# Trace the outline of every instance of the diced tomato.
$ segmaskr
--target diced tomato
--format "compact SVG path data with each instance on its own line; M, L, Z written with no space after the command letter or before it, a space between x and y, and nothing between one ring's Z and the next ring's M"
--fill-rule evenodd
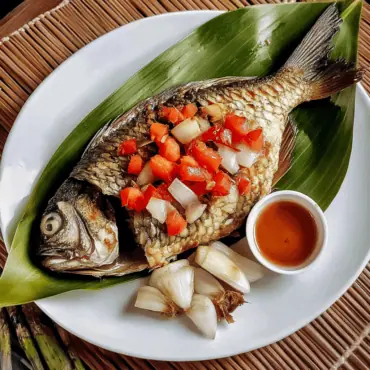
M162 198L160 194L156 188L151 184L149 184L145 190L144 193L144 203L145 207L147 206L151 198L154 197L159 199L163 199Z
M122 207L123 206L127 207L130 210L134 210L137 212L141 212L145 207L144 202L145 204L144 197L144 196L140 189L139 189L132 187L128 187L126 188L121 190L120 193Z
M150 166L155 177L156 177L166 182L172 182L176 175L177 169L177 165L160 155L156 155L150 159Z
M164 136L168 135L168 127L167 125L156 122L154 123L152 123L150 127L150 132L151 140L158 142L161 142Z
M261 128L259 128L249 132L246 136L245 140L244 140L249 147L254 151L258 151L262 150L264 144L263 133Z
M186 228L187 224L186 220L181 216L177 210L174 210L170 212L169 213L166 220L167 230L167 232L169 236L177 235L179 234Z
M161 110L160 111L160 116L167 120L168 121L174 124L176 124L184 120L184 118L182 114L178 109L174 107L170 107L162 106Z
M205 143L201 142L197 142L192 149L192 153L197 162L203 167L207 169L208 171L212 172L216 172L218 169L222 160L219 154L211 148L208 148Z
M220 171L214 176L215 185L212 190L212 194L217 196L221 196L228 195L230 191L231 184L231 180L229 176L225 173L221 171Z
M159 153L165 158L172 162L177 162L180 158L180 147L176 140L172 137L168 137L164 143L159 145Z
M231 114L227 114L225 118L225 128L229 129L232 131L233 135L233 141L235 142L239 142L241 138L245 136L248 132L248 125L246 121L246 118Z
M187 186L199 197L209 192L207 189L207 183L205 182L193 182L195 183L189 182L185 182L186 186Z
M197 161L191 156L188 156L186 155L181 157L181 165L186 165L194 167L199 167L199 165Z
M160 197L164 200L168 201L172 203L176 201L175 200L171 194L168 190L169 185L164 183L162 183L162 184L158 186L156 190Z
M197 113L198 109L196 105L194 104L187 104L182 110L182 114L185 119L188 118L192 118Z
M206 170L198 166L190 166L181 164L180 167L179 172L179 176L182 181L204 182L208 180L211 180L212 178L211 174Z
M131 174L139 175L143 167L143 160L139 155L135 155L131 157L128 167L128 173Z
M235 179L238 187L239 194L241 195L245 195L249 194L251 190L251 186L250 181L247 176L243 174L238 174Z
M222 144L227 146L231 146L232 144L232 133L230 129L222 127L214 126L213 126L204 133L203 132L202 137L203 141L213 141L213 142Z
M133 154L137 152L137 148L136 139L128 139L130 140L126 140L120 143L118 150L118 155L124 156L122 155L128 155Z

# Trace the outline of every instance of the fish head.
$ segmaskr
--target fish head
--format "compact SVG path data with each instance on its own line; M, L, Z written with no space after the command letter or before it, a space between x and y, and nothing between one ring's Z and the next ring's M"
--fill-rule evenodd
M52 210L44 214L40 223L41 239L41 244L38 253L42 258L42 263L46 268L57 271L74 270L89 267L97 267L111 263L118 257L118 229L115 222L114 217L101 210L97 202L86 194L82 194L72 201L60 201L56 203Z

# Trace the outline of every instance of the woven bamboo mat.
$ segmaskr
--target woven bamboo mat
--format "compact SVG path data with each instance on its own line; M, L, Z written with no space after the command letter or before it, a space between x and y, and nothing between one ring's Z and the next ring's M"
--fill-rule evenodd
M172 363L142 360L115 354L96 347L73 336L51 322L33 304L0 311L0 330L5 333L10 330L13 350L16 358L28 368L79 369L86 367L93 369L156 369L160 370L183 369L208 370L237 369L336 369L340 368L356 370L370 369L370 264L341 299L322 315L306 327L285 339L264 348L229 358L202 362ZM4 38L0 44L0 153L15 118L28 97L44 78L73 53L96 38L117 27L140 18L173 11L200 9L213 9L232 10L242 6L279 1L251 0L66 0L53 10L42 15L8 37ZM365 3L361 25L359 63L368 69L370 63L370 6ZM0 243L0 268L4 265L6 257L4 245ZM370 92L370 74L366 73L363 85ZM3 368L8 370L10 365L3 363Z

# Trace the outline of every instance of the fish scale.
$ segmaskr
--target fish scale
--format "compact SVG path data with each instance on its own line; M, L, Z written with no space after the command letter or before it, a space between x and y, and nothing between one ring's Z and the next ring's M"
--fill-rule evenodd
M144 269L160 267L184 251L228 235L241 226L253 205L271 191L273 182L288 170L296 136L291 125L287 125L289 112L303 102L325 98L347 87L361 79L362 73L343 61L328 61L328 55L331 49L331 42L341 23L337 8L334 4L329 6L284 65L277 73L262 78L240 77L226 77L189 83L168 89L140 103L104 127L93 139L68 179L49 202L41 222L41 244L39 254L44 257L43 264L51 269L59 271L70 271L93 276L120 275ZM168 236L166 225L154 219L146 209L140 213L129 211L129 224L136 241L140 253L128 254L127 232L119 240L120 255L113 263L109 256L109 248L117 235L109 234L109 238L99 232L106 224L111 227L113 220L104 219L104 212L99 212L99 219L92 219L87 216L96 213L83 209L87 205L76 203L75 199L92 187L95 193L118 197L121 189L135 185L137 177L126 173L130 157L117 155L121 141L134 138L140 143L138 153L146 163L157 151L156 144L150 144L150 122L162 119L157 115L162 106L173 107L190 103L202 107L218 103L223 115L232 114L245 117L249 130L263 128L264 147L256 162L248 168L241 168L237 174L231 176L232 184L229 195L223 196L208 196L207 207L199 219L187 225L179 235ZM235 181L239 172L245 174L250 179L251 189L249 194L239 195ZM93 243L99 246L101 255L108 256L109 265L94 258L93 252L89 259L88 250L95 250ZM89 199L89 207L100 207L95 197ZM74 233L69 236L75 243L68 242L68 232L65 228L66 223ZM76 258L72 261L67 261L72 256L84 256L83 264ZM84 244L78 232L79 228L84 231ZM69 216L62 210L66 208L70 209ZM71 251L71 245L78 249L80 251ZM84 269L84 264L90 266Z

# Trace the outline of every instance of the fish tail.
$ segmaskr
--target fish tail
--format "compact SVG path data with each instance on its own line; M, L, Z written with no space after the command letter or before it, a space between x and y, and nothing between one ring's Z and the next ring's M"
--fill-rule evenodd
M317 21L298 47L296 49L283 67L283 70L299 70L300 74L303 74L303 81L309 84L311 93L307 100L323 99L361 80L364 71L356 69L354 64L348 63L342 59L334 61L330 61L328 57L332 49L332 41L342 22L337 6L334 4L329 6Z

